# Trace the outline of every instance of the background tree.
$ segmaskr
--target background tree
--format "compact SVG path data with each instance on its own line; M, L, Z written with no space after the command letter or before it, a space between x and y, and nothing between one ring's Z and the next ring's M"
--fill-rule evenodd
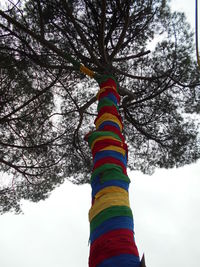
M127 0L113 1L67 0L29 1L7 2L8 6L0 11L0 77L1 81L0 94L0 122L1 126L0 137L0 170L11 175L12 185L2 185L0 192L1 212L12 210L20 211L19 201L23 198L35 201L46 198L53 189L67 178L77 184L89 182L91 167L90 152L82 137L93 128L93 119L96 115L96 100L97 84L78 72L80 61L98 74L112 74L118 78L122 100L120 111L123 118L125 133L129 147L129 167L134 170L139 170L151 174L156 167L168 168L181 166L196 161L200 155L198 127L193 115L200 112L199 99L199 72L193 58L192 34L183 13L171 12L167 1L131 1ZM73 65L68 62L76 58Z

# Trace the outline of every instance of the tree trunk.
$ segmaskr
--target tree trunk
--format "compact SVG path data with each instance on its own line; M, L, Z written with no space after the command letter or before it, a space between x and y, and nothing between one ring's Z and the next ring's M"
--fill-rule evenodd
M89 212L90 230L90 245L89 267L139 267L140 263L138 251L134 239L134 230L133 217L129 202L128 190L130 181L127 175L127 164L128 152L126 143L122 134L123 127L121 118L118 111L118 105L120 101L120 97L118 93L118 85L116 81L113 77L105 76L99 83L100 89L97 95L98 101L98 115L95 121L96 131L88 133L85 139L87 140L92 151L93 159L93 170L91 178L92 194L92 206Z

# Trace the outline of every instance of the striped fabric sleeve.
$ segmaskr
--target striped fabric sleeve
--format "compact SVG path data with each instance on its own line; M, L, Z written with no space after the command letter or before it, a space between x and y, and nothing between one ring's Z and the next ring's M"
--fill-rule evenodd
M117 83L113 77L106 77L104 81L100 83L100 89L97 95L98 103L97 110L98 114L95 120L96 131L88 133L85 138L91 148L93 159L93 170L91 178L92 196L92 205L89 212L90 232L90 246L89 267L139 267L140 263L138 251L134 237L134 225L132 212L129 203L129 196L128 192L130 180L126 172L128 156L128 151L123 134L122 135L123 125L119 112L119 107L120 97L118 93Z

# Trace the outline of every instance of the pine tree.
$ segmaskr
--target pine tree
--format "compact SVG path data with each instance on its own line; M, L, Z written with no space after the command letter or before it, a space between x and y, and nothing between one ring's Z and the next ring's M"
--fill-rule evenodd
M93 121L96 116L96 97L98 86L95 80L89 79L79 71L80 63L100 75L110 74L116 77L120 85L119 90L121 101L119 109L124 125L124 133L129 149L129 168L151 174L155 168L169 168L182 166L196 161L200 155L197 123L194 119L194 115L199 113L199 72L193 57L193 36L183 13L171 12L167 1L100 1L82 0L68 1L64 0L36 1L21 1L0 11L0 77L1 81L0 94L0 122L1 126L0 137L0 170L11 175L12 185L2 186L0 190L1 213L12 210L20 211L19 200L24 199L35 201L46 198L53 189L67 179L77 184L89 182L92 166L90 152L84 137L87 132L93 129Z

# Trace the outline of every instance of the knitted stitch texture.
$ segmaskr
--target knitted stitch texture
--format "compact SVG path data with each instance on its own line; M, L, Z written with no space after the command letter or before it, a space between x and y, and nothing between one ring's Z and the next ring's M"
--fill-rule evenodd
M118 93L116 80L111 77L106 77L105 80L100 82L100 89L97 95L98 103L98 117L95 119L96 131L88 133L85 138L91 148L93 159L93 170L91 178L92 194L92 206L89 212L90 230L90 245L89 267L139 267L140 263L138 251L134 239L134 228L133 217L129 202L128 190L130 181L127 175L127 170L128 150L122 133L123 127L122 119L119 114L119 107L120 97Z

